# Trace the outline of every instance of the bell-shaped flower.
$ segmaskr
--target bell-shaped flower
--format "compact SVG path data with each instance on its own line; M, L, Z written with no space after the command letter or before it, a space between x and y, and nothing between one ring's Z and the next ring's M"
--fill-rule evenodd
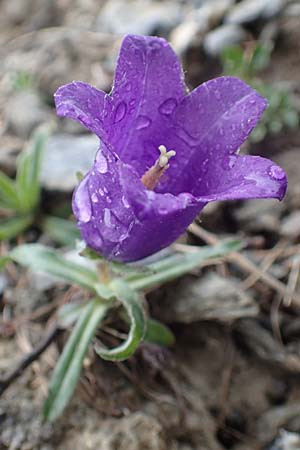
M167 246L179 237L206 204L211 201L256 198L283 198L287 183L284 171L268 159L257 156L243 156L238 154L239 148L257 123L267 105L266 100L241 80L231 77L220 77L204 83L191 92L187 93L179 60L169 45L164 39L154 37L129 35L124 38L118 59L112 91L108 94L82 82L74 82L61 87L56 91L55 98L58 115L75 119L100 138L100 146L92 166L75 191L73 198L73 209L83 238L90 247L109 259L124 261L135 261L154 253Z

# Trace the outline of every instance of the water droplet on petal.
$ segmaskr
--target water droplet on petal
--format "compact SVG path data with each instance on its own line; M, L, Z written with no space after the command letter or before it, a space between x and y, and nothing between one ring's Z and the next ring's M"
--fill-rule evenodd
M129 82L125 84L125 89L127 92L130 91L131 87L132 86L130 82Z
M99 151L96 158L96 166L98 171L103 174L107 173L108 167L107 161L104 155Z
M87 223L91 218L91 212L90 205L83 205L79 210L78 218L80 222Z
M271 166L268 173L269 173L270 177L275 180L281 180L285 178L285 173L280 167L273 165L275 166Z
M221 96L221 92L219 90L215 90L214 93L217 100L220 100L222 95Z
M93 245L98 248L100 249L103 243L103 241L101 237L98 232L95 232L93 235Z
M121 121L125 116L127 109L126 103L124 102L120 102L122 103L119 103L116 109L114 119L114 123L117 123Z
M74 202L74 204L76 212L76 216L79 221L80 222L85 223L89 222L92 216L92 208L90 199L87 187L87 179L84 179L79 186L75 195Z
M96 193L94 192L93 194L92 192L91 199L93 203L97 203L98 202L98 198Z
M232 155L230 157L229 155L229 160L228 164L230 169L231 169L235 166L237 159L237 157Z
M205 174L207 172L209 160L208 158L206 159L202 162L202 174Z
M150 46L152 50L156 52L160 50L162 46L159 42L155 41L150 41L149 46Z
M107 208L105 208L104 211L104 224L108 227L112 226L111 225L111 211Z
M165 115L169 115L173 112L177 105L177 100L173 98L170 98L166 100L158 107L160 113Z
M150 123L151 125L151 120L150 118L146 116L141 115L139 116L138 117L136 123L136 129L139 130L149 127Z
M102 196L104 195L104 192L100 187L98 191L101 197Z
M235 165L236 164L237 156L233 155L225 157L224 158L222 164L224 170L228 170L232 169Z
M130 205L126 197L124 196L122 196L122 202L125 208L129 208L130 206Z

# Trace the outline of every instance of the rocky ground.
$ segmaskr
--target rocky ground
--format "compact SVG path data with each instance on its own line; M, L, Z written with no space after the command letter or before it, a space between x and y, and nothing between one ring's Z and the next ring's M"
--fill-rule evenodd
M246 151L270 157L284 168L288 175L289 187L285 201L258 200L210 205L201 216L201 222L191 228L185 239L198 246L225 235L240 235L248 244L241 254L163 287L147 296L152 315L168 323L177 337L176 345L170 351L144 344L132 359L125 363L114 364L101 361L91 352L86 359L84 372L74 399L62 418L55 425L41 424L41 410L47 391L47 382L65 337L61 336L2 396L0 404L0 449L21 450L81 450L85 449L120 450L300 450L300 340L300 287L298 282L300 262L300 130L297 126L292 129L283 128L276 134L267 133L262 141L247 145ZM239 43L246 51L258 40L274 47L270 62L259 75L265 82L274 85L284 83L296 99L300 89L300 5L298 1L280 0L191 0L187 1L115 0L1 0L0 6L0 167L13 176L17 156L23 148L31 133L41 123L54 121L55 127L46 147L42 174L43 190L42 210L48 212L66 204L76 183L75 171L86 171L97 147L97 140L73 123L56 120L53 104L53 93L59 85L77 79L89 82L104 90L109 90L121 37L125 33L157 34L168 39L183 61L188 86L192 88L201 82L222 73L221 55L226 47ZM36 345L55 319L55 309L68 298L81 297L81 292L43 277L12 267L0 276L1 319L0 324L0 370L4 372L13 367L22 355ZM50 243L50 237L31 228L21 239Z

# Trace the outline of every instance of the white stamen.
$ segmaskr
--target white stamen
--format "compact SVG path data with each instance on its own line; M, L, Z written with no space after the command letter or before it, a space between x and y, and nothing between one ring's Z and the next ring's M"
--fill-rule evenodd
M176 155L176 152L173 150L167 151L166 147L164 145L160 145L158 148L161 154L158 160L158 164L160 168L168 167L168 163L170 158Z

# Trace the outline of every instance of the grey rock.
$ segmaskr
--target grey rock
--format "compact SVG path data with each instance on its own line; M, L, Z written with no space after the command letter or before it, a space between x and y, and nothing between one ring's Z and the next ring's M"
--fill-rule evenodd
M51 136L45 148L42 167L41 176L42 185L47 189L51 191L60 191L67 192L73 190L77 184L76 173L79 171L85 174L90 168L99 144L98 138L92 135L72 136L61 134Z
M107 60L117 56L117 51L113 52L113 46L121 41L120 37L102 33L94 33L77 28L57 27L35 31L31 33L23 34L4 45L0 46L0 77L6 74L14 74L23 71L33 80L36 87L46 98L52 99L54 93L58 87L74 80L83 80L103 90L110 90L112 74L107 66ZM2 95L0 84L0 95L9 100L10 94L6 88ZM30 113L29 109L22 107L26 113Z
M162 426L155 418L141 412L139 412L117 420L110 420L93 429L85 429L80 435L74 435L73 448L80 448L88 450L100 449L103 450L141 450L166 450L170 448L166 443ZM72 448L71 446L72 442L70 440L68 448Z
M300 16L300 4L295 3L288 6L285 11L285 16L290 17L296 17Z
M206 30L206 25L203 29L201 26L196 20L191 19L182 23L173 30L170 35L170 41L172 46L176 52L176 53L181 54L185 53L188 49L194 46L200 46L202 41L201 36Z
M208 29L216 25L221 21L223 17L230 9L234 3L234 0L213 0L205 2L200 8L195 10L195 16L198 22L204 24L202 23L207 23Z
M28 11L32 9L33 4L32 0L25 0L21 2L17 0L3 0L1 7L1 15L2 21L4 18L8 22L10 26L17 24L19 24L25 20L28 15Z
M247 33L243 28L238 25L230 24L225 24L210 32L206 35L203 42L203 46L206 53L212 56L216 56L220 54L226 47L242 42L247 37Z
M300 435L297 433L293 433L285 430L281 430L280 433L280 437L276 439L276 441L267 449L270 450L299 450L300 448Z
M281 229L281 234L292 239L295 239L300 236L300 211L293 211L292 213L283 219Z
M266 231L275 232L279 231L280 227L280 217L283 210L283 204L278 202L277 200L269 199L271 200L266 199L262 200L260 199L258 200L253 200L245 202L242 206L234 211L234 215L236 219L242 223L244 227L247 231Z
M269 410L259 418L255 432L257 437L259 441L266 444L276 437L280 428L287 428L292 431L295 431L299 429L300 421L299 419L300 415L300 404L296 402L277 407ZM287 450L295 450L300 447L292 448ZM285 448L282 449L286 450Z
M170 41L176 52L180 54L185 52L189 48L193 46L200 46L206 32L218 24L233 3L233 0L214 0L209 2L205 2L200 8L193 10L187 15L186 20L177 26L170 34Z
M102 32L108 32L118 34L124 34L128 33L137 34L153 34L157 30L164 31L168 31L178 24L182 18L182 9L178 3L171 1L166 1L162 2L145 0L114 0L106 3L99 15L97 21L96 29Z
M269 19L275 16L281 12L285 5L285 0L244 0L231 9L225 19L225 23L238 24L250 23L260 18L265 19Z
M15 92L10 97L5 108L4 114L6 118L8 127L18 136L25 138L28 138L30 134L37 125L45 121L49 118L45 105L43 105L41 99L36 91L28 90Z
M171 293L166 293L161 305L165 321L176 321L184 323L190 323L201 320L214 320L227 323L242 317L249 317L257 315L258 309L253 299L247 294L239 289L238 284L234 279L224 278L215 273L209 273L198 280L184 279L177 284L176 290Z

